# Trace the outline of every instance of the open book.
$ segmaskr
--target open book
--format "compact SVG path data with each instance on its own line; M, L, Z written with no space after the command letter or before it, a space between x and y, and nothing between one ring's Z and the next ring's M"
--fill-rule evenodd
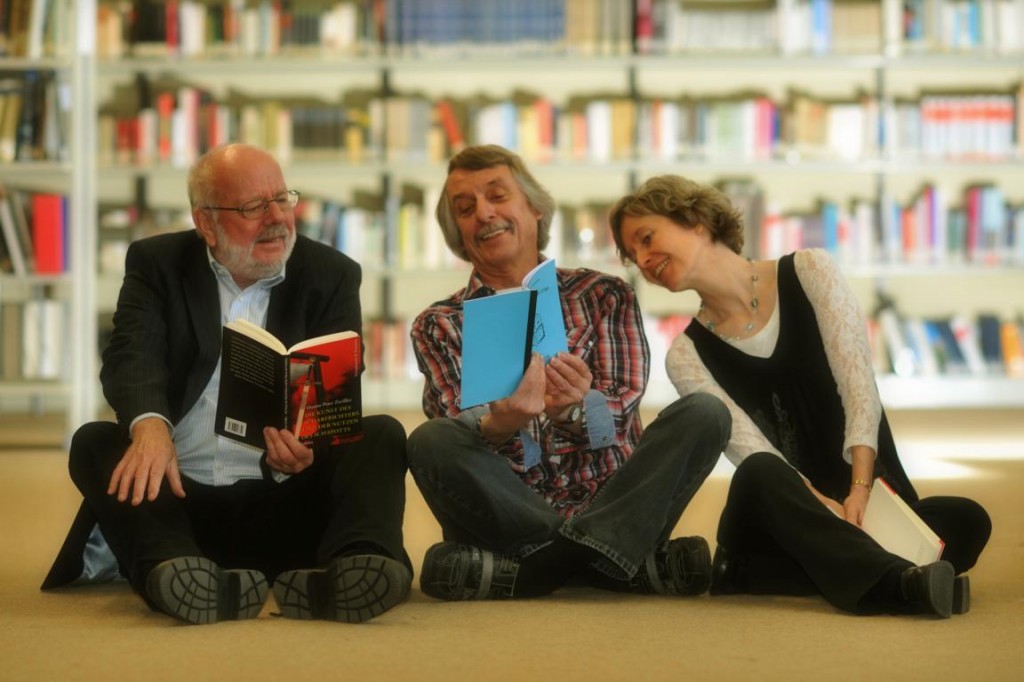
M257 325L241 319L228 323L223 329L220 385L214 431L220 435L263 448L265 443L262 431L267 425L290 430L304 443L337 442L356 439L361 436L361 339L357 333L350 331L334 333L306 340L287 348L274 336Z
M886 550L918 565L925 565L938 560L944 548L944 543L907 504L903 499L898 496L882 478L877 478L872 488L861 527Z
M559 352L568 350L564 321L558 289L555 261L547 258L524 277L522 286L498 291L494 295L465 301L463 305L462 350L462 373L459 405L463 409L506 397L515 391L533 352L540 352L547 361Z

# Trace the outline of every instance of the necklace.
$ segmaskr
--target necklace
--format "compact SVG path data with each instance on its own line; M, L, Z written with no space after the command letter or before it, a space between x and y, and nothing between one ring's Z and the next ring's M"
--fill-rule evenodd
M736 341L747 337L754 331L756 324L756 315L759 304L759 298L757 294L757 289L759 281L759 277L755 271L751 275L751 298L749 302L750 312L750 319L743 329L741 334L734 336L725 336L715 331L717 324L710 319L705 308L703 300L701 300L697 315L697 319L711 332L716 334L720 338L727 341ZM753 263L749 258L748 260L753 268Z

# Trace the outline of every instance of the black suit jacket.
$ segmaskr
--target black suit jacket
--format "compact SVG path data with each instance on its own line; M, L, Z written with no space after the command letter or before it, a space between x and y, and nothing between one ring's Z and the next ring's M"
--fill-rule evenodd
M104 353L100 376L105 396L126 436L133 420L141 414L158 413L175 425L197 401L217 365L221 348L221 316L217 281L208 262L206 245L194 230L142 239L131 244L126 257L126 271L114 316L114 332ZM286 278L271 290L266 328L288 346L310 337L344 330L362 332L359 293L362 269L354 260L331 248L299 235L286 267ZM82 574L82 553L96 520L84 501L56 560L42 586L44 590L73 582Z

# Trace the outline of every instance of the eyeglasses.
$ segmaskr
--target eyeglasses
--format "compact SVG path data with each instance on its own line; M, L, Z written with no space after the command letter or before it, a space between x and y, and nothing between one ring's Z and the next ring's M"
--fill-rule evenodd
M255 199L237 207L202 206L203 209L215 210L236 211L245 219L256 219L265 215L269 210L271 204L276 204L280 210L284 211L295 207L299 201L300 192L296 190L290 190L269 200L261 199Z

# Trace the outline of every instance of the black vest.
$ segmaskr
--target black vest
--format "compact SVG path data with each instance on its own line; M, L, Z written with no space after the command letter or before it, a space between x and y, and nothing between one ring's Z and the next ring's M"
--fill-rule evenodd
M773 354L767 358L750 356L720 339L694 319L686 330L704 364L719 384L751 418L769 441L822 493L840 502L848 495L851 482L850 466L843 458L845 413L826 354L814 311L795 273L794 258L791 254L780 259L778 266L779 337ZM908 502L917 501L917 496L900 463L891 432L883 409L878 436L878 453L874 471L876 476L882 476Z

